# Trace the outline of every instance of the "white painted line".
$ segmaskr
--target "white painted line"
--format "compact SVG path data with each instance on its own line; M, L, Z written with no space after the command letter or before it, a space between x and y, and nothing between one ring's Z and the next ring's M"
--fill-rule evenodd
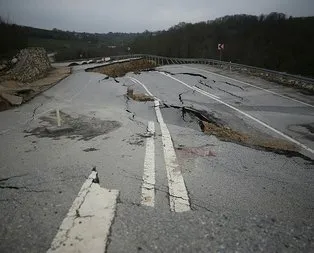
M148 90L146 86L136 79L132 77L129 77L129 79L130 79L135 83L136 83L140 84L151 97L154 97L154 95Z
M202 69L198 68L190 67L185 65L183 66L191 69L198 70L208 73L212 75L214 75L240 83L259 89L264 91L275 95L283 98L297 102L307 106L313 107L314 109L314 105L309 104L305 102L292 98L278 93L267 89L265 89L255 85L242 81L229 77L219 74Z
M97 175L97 171L92 173L83 185L77 197L74 201L67 215L63 221L47 253L57 252L61 253L66 252L92 252L101 253L105 252L106 244L111 224L113 220L116 206L116 200L119 194L118 190L108 190L100 187L99 184L93 182Z
M138 80L132 77L129 78L142 86L149 94L155 98L154 105L155 103L155 110L158 122L159 122L161 130L163 147L165 163L168 181L169 190L170 210L175 212L179 212L190 211L190 206L189 199L187 191L183 177L177 159L173 144L170 133L164 121L160 110L160 106L159 99L154 96L147 88L145 85Z
M231 105L223 101L212 96L212 94L208 93L207 94L196 90L197 91L202 94L232 109L256 122L260 124L266 128L272 131L290 141L294 143L313 154L314 154L314 150L301 143L300 142L285 134L274 128L258 119L250 115ZM191 89L195 90L196 89L191 86L172 76L162 72L159 72L159 73L180 83Z
M150 121L148 123L147 133L150 136L146 138L146 150L144 164L144 169L143 180L142 189L141 204L144 205L154 207L155 199L155 146L154 141L155 129L154 122Z
M160 105L158 100L155 100L155 108L157 119L160 125L162 136L162 140L164 152L164 156L167 174L169 190L170 207L171 211L179 212L190 211L190 206L189 199L186 188L185 183L177 159L175 151L173 145L172 139L166 124L164 122L160 109Z

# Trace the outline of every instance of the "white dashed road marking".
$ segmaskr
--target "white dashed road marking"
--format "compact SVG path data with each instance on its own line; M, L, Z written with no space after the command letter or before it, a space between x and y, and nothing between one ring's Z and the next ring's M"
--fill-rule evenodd
M164 121L159 107L159 102L157 98L155 98L155 110L158 122L159 122L161 131L165 163L166 170L168 181L169 190L170 210L175 212L179 212L190 211L190 206L189 199L187 191L183 177L177 159L173 144L170 133L167 126ZM134 78L130 77L131 80L141 85L147 92L150 96L154 95L149 91L145 85L138 80Z
M154 141L155 129L154 122L150 121L148 123L146 143L146 150L144 164L144 169L143 180L142 189L141 204L144 205L154 207L155 199L155 146Z
M178 82L193 90L194 90L214 100L234 110L252 120L260 124L266 128L272 131L290 141L296 144L301 147L305 150L313 154L314 154L314 150L301 143L300 142L285 134L265 123L258 119L250 115L231 105L221 100L216 98L211 94L207 92L204 92L201 90L191 86L176 78L167 74L168 73L158 72L161 74Z
M93 181L97 176L97 172L93 171L92 173L83 185L77 197L74 201L67 215L63 221L47 253L58 252L62 253L75 252L92 252L101 253L105 252L108 234L111 224L113 220L116 207L116 201L120 191L114 190L108 190L100 187L98 183L93 183Z

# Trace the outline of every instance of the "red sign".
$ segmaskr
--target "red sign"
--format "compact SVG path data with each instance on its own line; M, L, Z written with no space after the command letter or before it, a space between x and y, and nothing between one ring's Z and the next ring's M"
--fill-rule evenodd
M224 50L224 44L218 44L218 50Z

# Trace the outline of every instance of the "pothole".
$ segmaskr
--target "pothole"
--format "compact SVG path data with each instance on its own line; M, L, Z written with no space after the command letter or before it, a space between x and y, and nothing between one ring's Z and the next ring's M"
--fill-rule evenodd
M42 126L35 128L29 131L24 131L24 132L41 138L46 137L54 139L58 139L63 136L71 139L75 139L87 141L101 135L106 134L120 127L121 127L121 123L117 121L105 120L101 120L94 117L90 117L81 115L75 118L65 113L60 111L60 114L62 125L61 127L57 127L56 112L52 112L47 116L43 116L39 118L42 122Z
M127 62L116 63L99 67L91 68L90 68L85 71L90 72L97 72L114 78L123 76L129 72L138 72L147 69L151 69L155 67L156 67L156 63L152 61L150 61L143 59L139 59L141 60L134 60Z

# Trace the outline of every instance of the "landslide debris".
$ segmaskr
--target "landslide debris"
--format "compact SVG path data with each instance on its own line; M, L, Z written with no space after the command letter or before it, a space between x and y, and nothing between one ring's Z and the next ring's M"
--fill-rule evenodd
M127 97L139 102L155 101L153 100L155 99L151 96L141 93L134 93L134 90L130 87L128 87L127 92Z
M138 60L134 60L127 62L115 63L108 65L92 68L85 70L88 72L96 72L107 75L108 76L114 78L123 76L129 72L137 72L148 69L152 69L152 68L156 67L156 63L152 61L149 61L144 59L140 59Z
M230 127L223 121L215 116L213 113L192 108L184 106L165 105L164 110L168 108L173 108L181 111L182 122L185 122L187 115L189 115L188 119L191 120L197 121L199 126L203 133L209 135L213 135L222 141L235 143L244 146L264 151L271 152L284 155L288 157L300 157L306 160L312 160L298 151L300 151L299 147L288 141L270 136L258 132L252 133L251 132L245 133L235 130Z

